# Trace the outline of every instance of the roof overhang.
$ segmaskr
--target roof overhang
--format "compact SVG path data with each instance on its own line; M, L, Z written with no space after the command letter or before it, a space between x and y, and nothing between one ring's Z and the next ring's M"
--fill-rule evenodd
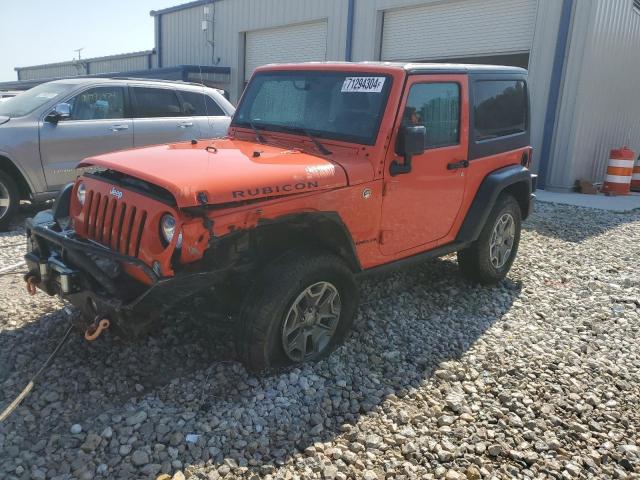
M205 5L214 3L214 1L220 1L218 0L198 0L190 2L183 4L174 6L159 10L154 10L150 11L150 16L156 16L160 15L179 11L199 6L203 6Z

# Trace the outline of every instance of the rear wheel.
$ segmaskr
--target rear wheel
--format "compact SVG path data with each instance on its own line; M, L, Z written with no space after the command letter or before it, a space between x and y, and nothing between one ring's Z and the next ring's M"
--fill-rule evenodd
M240 358L250 370L257 371L269 368L279 368L307 362L315 362L327 356L345 339L351 327L358 303L358 292L352 272L340 258L330 253L294 251L285 254L264 268L244 300L239 316L236 335L236 344Z
M4 172L0 170L0 230L4 230L8 227L18 208L20 200L19 192L15 181L8 175Z
M499 197L487 220L479 237L471 246L458 252L458 262L462 272L470 280L484 284L491 284L496 283L505 278L512 265L517 253L521 232L521 213L519 205L515 198L507 193Z

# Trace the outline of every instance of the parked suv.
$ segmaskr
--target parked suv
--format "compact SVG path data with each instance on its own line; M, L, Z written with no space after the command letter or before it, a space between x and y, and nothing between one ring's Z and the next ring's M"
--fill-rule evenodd
M233 119L228 138L139 149L92 157L81 164L99 169L85 174L63 190L52 211L44 211L28 222L27 287L69 299L82 313L77 322L90 340L109 325L125 336L143 332L165 307L195 294L215 295L222 309L235 319L238 353L249 368L279 367L322 358L343 341L350 328L358 305L357 276L456 252L463 274L480 283L495 283L506 277L518 250L522 220L531 213L536 180L529 170L531 155L526 70L506 67L427 64L351 63L312 63L261 67L253 75Z
M122 79L78 78L55 81L40 85L0 104L0 227L7 226L21 199L30 199L37 202L53 198L63 185L75 179L78 173L75 167L84 158L98 154L135 147L185 140L224 136L235 108L217 90L199 85L174 82Z

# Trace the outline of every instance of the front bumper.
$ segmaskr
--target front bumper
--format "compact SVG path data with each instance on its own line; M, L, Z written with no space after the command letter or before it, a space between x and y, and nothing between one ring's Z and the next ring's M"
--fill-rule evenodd
M145 264L136 258L123 255L95 243L77 238L73 230L63 230L51 212L47 210L26 221L27 251L25 258L28 268L25 280L50 295L57 295L75 305L82 314L77 317L81 327L87 327L98 319L107 318L116 329L129 336L139 335L165 310L188 297L226 280L228 272L224 270L179 273L172 277L161 277ZM142 284L126 274L121 268L124 263L139 268L150 279L150 285Z

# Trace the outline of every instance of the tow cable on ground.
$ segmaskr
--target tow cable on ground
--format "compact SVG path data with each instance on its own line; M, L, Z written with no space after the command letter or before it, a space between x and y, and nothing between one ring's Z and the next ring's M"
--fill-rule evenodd
M10 272L16 269L25 265L26 263L25 261L21 261L21 262L15 264L7 267L1 268L0 269L0 274L2 274Z
M69 326L61 340L42 366L31 379L25 388L20 393L0 414L0 423L4 422L17 408L31 391L32 391L37 381L42 374L51 364L69 338L74 328L73 324ZM71 311L65 308L65 312L69 315L71 315Z

